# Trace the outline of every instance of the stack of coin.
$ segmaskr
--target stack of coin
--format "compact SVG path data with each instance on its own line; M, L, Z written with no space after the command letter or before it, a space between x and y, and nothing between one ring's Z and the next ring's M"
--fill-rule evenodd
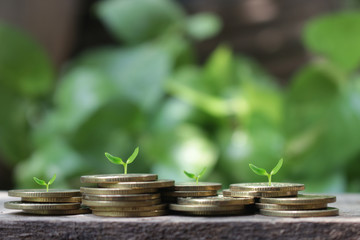
M107 174L105 175L90 175L81 177L81 183L92 183L97 184L97 187L81 187L81 191L83 195L83 204L91 208L93 214L98 216L117 217L148 217L165 215L167 212L167 204L162 203L159 191L163 188L174 187L174 180L157 180L158 176L155 174Z
M176 183L175 186L172 191L162 192L163 200L164 198L167 202L176 203L177 199L177 198L184 197L203 197L218 196L217 191L221 189L222 185L220 183L202 182L197 183L193 182L188 182L190 183Z
M336 197L334 196L323 195L305 194L300 194L296 197L267 198L260 198L258 203L256 203L256 206L259 210L260 214L269 216L288 217L315 217L332 216L336 216L340 213L337 208L332 208L327 206L328 203L332 203L336 201Z
M10 190L8 193L9 196L16 197L20 197L22 201L11 201L5 203L5 208L12 209L21 210L26 213L40 215L64 215L83 214L91 212L89 209L81 207L81 194L79 190L63 190L51 189L47 192L46 190L40 189L28 189L26 190Z
M231 198L220 196L215 197L193 198L178 198L178 204L170 204L170 209L176 212L187 215L202 216L207 216L230 215L243 215L248 213L246 207L246 206L254 203L254 198Z

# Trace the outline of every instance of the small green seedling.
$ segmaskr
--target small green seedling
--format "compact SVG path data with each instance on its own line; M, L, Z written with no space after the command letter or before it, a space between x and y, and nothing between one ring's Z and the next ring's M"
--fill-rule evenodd
M264 169L263 168L259 168L252 164L249 164L249 166L253 172L261 176L267 176L268 178L268 182L270 187L271 185L271 179L272 175L274 175L279 171L282 166L283 162L283 159L280 159L276 166L274 167L270 173L270 174Z
M196 175L197 174L190 173L186 171L184 171L184 174L188 177L192 179L195 179L196 180L196 184L198 184L198 182L201 176L205 173L206 169L206 167L202 169L200 173Z
M53 182L54 182L56 178L56 174L55 173L51 179L50 179L48 183L47 183L43 180L39 179L35 177L33 177L33 179L37 184L41 185L46 186L46 190L48 193L49 187Z
M139 147L137 147L132 154L127 160L125 163L121 158L113 156L110 154L106 152L105 155L108 159L111 162L115 164L120 164L124 166L124 174L127 174L127 165L132 163L135 159L137 156L139 151Z

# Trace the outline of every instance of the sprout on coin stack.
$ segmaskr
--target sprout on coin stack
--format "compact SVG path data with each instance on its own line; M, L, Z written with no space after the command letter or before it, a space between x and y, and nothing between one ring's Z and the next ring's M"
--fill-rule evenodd
M268 177L268 182L256 183L245 183L231 184L229 189L223 191L224 196L236 198L239 197L253 197L256 203L255 205L261 214L270 216L289 217L309 217L332 216L338 215L338 209L334 208L328 208L326 204L337 201L334 196L316 195L307 195L309 194L298 195L298 191L301 191L305 189L304 184L292 183L285 183L271 182L271 178L279 171L283 163L283 159L281 159L269 174L265 169L254 166L256 165L248 164L253 172L259 175Z
M56 177L55 173L54 176L47 182L38 178L34 177L35 182L40 185L46 186L46 189L38 189L16 190L10 190L8 193L9 196L16 197L20 197L22 201L11 201L5 203L5 208L19 210L29 214L42 215L69 215L90 213L89 209L81 207L81 194L79 190L69 190L49 189L49 186L54 183Z
M117 217L148 217L165 215L167 212L167 204L162 203L159 191L160 189L174 186L174 180L158 180L158 176L155 174L127 174L127 165L133 163L138 154L139 148L137 147L129 158L125 161L108 153L105 154L109 161L115 164L120 164L124 166L124 174L111 174L93 175L81 176L81 182L84 183L97 184L97 187L81 187L81 191L83 195L83 204L91 208L93 214L98 216Z
M184 170L184 174L190 178L195 180L195 182L176 183L173 191L164 192L162 193L164 200L165 198L167 202L175 203L176 202L178 197L203 197L218 196L217 191L221 189L222 185L222 184L218 183L204 182L199 182L199 179L202 177L206 170L206 168L203 168L198 174L190 173Z

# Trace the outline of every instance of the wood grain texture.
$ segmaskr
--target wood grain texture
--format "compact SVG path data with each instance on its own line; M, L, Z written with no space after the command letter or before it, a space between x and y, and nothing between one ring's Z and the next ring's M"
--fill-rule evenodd
M203 217L169 216L142 218L113 218L97 217L91 214L71 216L34 216L22 214L16 211L4 209L3 202L17 199L8 197L6 192L0 192L0 239L142 239L258 239L359 239L360 233L360 195L350 194L338 195L338 202L330 205L340 208L340 217L304 218L299 219L268 217L259 215L228 217Z

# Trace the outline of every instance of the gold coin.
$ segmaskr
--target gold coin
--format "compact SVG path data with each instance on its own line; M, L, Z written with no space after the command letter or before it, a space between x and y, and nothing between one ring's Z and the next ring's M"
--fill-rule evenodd
M283 205L275 204L259 203L255 203L256 207L260 209L279 210L304 210L325 209L327 208L327 204L309 204L291 205Z
M94 211L111 212L122 212L120 211L131 212L133 211L138 212L150 211L159 210L163 210L167 209L168 205L166 204L157 204L159 205L145 206L123 207L94 207L90 208Z
M174 180L156 180L158 181L140 182L128 182L108 183L98 183L98 185L99 187L110 188L129 189L133 189L150 188L163 188L170 187L174 186Z
M187 205L214 205L219 206L238 205L246 205L255 203L253 198L232 198L220 196L216 196L214 197L194 198L178 198L178 204Z
M274 192L276 191L270 192L265 192L249 191L245 191L241 192L237 191L231 191L227 189L225 190L223 190L223 195L226 197L253 197L257 198L264 197L278 197L291 196L295 196L297 195L297 191L288 191Z
M154 188L133 189L129 189L109 188L98 188L86 187L82 187L81 186L80 191L85 194L104 195L119 195L136 194L151 193L155 193L159 191L158 189Z
M81 203L82 199L82 197L72 197L64 198L46 197L22 197L21 200L23 202L35 202L52 203Z
M98 211L93 211L92 213L97 216L110 217L147 217L162 216L167 214L167 211L165 210L155 210L153 211L135 212L116 212Z
M144 200L159 199L161 195L159 194L161 193L158 193L154 194L141 194L121 195L87 195L89 194L83 195L83 199L97 201L133 201Z
M186 205L174 204L170 204L169 207L171 210L176 211L204 211L208 212L225 211L229 211L242 210L244 209L244 205L230 205L226 206L206 205Z
M176 183L175 186L175 191L207 191L216 190L220 190L222 186L223 185L219 183L203 182L196 183L194 182L189 182L187 183Z
M91 175L81 176L80 181L83 183L107 183L126 182L139 182L154 181L158 179L158 178L157 174L103 174L99 175Z
M262 183L245 183L231 184L230 186L230 190L233 191L237 191L241 192L246 191L250 191L265 192L274 191L278 192L280 191L284 192L297 191L301 191L305 189L305 188L304 184L292 183L279 183L275 182L271 184L271 186L268 185L268 183L260 182Z
M317 217L334 216L338 216L340 211L336 208L327 207L329 208L322 210L312 210L284 211L274 210L260 209L260 214L266 215L267 216L286 217Z
M182 191L166 192L162 193L162 196L169 197L202 197L213 196L217 196L217 191L215 190L211 190L213 191Z
M10 190L8 193L9 196L16 197L64 197L72 197L81 196L81 194L79 190L67 190L53 189L49 189L48 193L45 189L25 189L23 190Z
M16 201L12 201L10 202L5 202L4 206L9 209L24 210L65 210L78 209L81 207L79 203L27 203Z
M40 215L69 215L86 214L91 213L91 211L90 209L86 209L80 208L81 209L63 210L24 210L22 211L29 214Z
M194 211L178 212L176 213L180 213L184 215L199 216L228 216L245 215L249 213L245 210L233 210L231 211Z
M89 207L128 207L145 206L149 206L158 204L162 203L160 199L149 200L143 201L97 201L85 200L85 199L81 202L85 205Z
M284 198L261 198L260 201L261 203L280 204L292 205L293 203L294 205L301 204L324 204L336 202L336 196L325 195L309 194L300 194L296 197L291 197L293 198L288 197Z

